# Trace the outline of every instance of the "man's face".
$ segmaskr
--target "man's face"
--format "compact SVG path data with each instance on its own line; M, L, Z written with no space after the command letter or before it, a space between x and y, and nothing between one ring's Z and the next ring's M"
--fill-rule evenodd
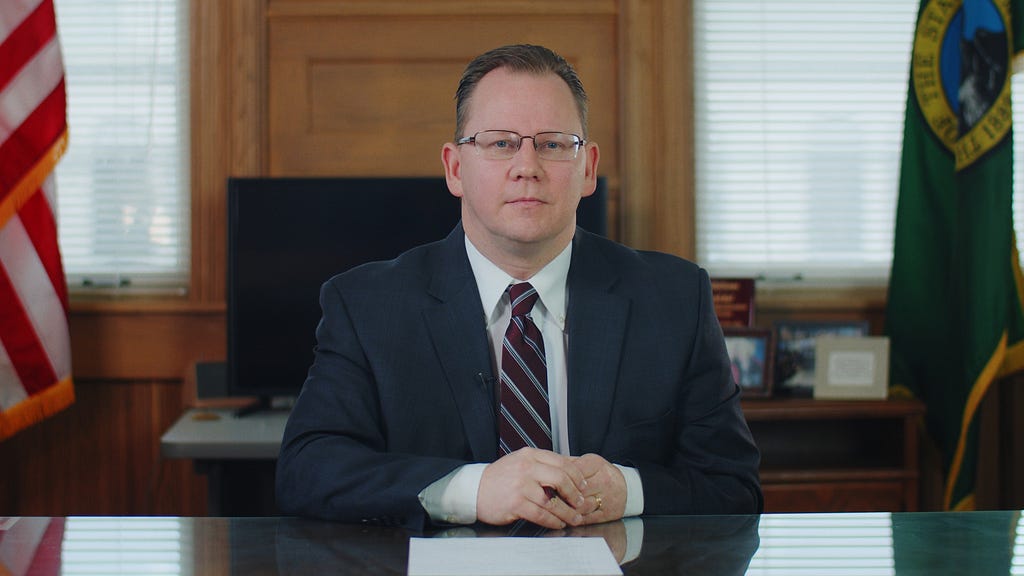
M597 145L589 143L580 149L575 159L564 161L543 160L538 157L531 138L526 138L513 158L504 161L484 158L473 144L455 145L448 142L442 151L448 185L452 194L462 199L462 220L467 236L484 254L543 254L564 247L574 234L576 209L581 197L592 194L596 185L596 172L599 155ZM555 74L537 75L511 72L499 67L483 77L470 97L464 137L486 130L508 130L527 136L550 131L581 135L583 131L573 96L565 82Z

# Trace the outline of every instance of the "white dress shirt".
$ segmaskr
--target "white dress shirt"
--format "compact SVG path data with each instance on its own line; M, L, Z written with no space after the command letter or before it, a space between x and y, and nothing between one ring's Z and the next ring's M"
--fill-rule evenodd
M529 281L540 296L530 315L544 338L547 368L553 451L567 456L572 454L568 436L568 396L567 365L568 335L565 330L567 303L567 277L571 259L572 243L534 276L527 279L514 279L479 252L467 237L466 250L480 294L492 351L493 374L499 374L502 342L512 312L507 289L510 284ZM434 521L454 524L469 524L476 521L476 503L481 475L487 463L476 463L460 467L430 485L419 494L420 502ZM616 465L626 478L627 498L624 516L636 516L643 512L643 491L638 471L634 468Z

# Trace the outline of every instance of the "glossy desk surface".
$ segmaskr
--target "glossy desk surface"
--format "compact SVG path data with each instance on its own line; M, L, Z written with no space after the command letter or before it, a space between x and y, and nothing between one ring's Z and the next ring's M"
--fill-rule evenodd
M642 522L642 542L634 558L622 564L624 574L751 575L848 574L853 575L1024 574L1024 524L1018 511L957 513L771 514L756 516L686 517L646 517L633 520ZM406 574L410 537L508 536L507 530L479 526L418 534L395 528L339 524L292 518L148 518L134 517L0 518L0 574L318 574ZM546 533L542 537L603 536L615 554L624 553L626 528L620 521L564 534Z

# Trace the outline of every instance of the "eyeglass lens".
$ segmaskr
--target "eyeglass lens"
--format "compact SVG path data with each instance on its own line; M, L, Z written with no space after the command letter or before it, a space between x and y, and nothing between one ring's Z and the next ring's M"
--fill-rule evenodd
M474 137L475 146L487 157L497 159L510 159L519 151L523 140L528 138L534 141L534 148L540 158L551 160L570 160L575 158L579 147L583 142L575 135L558 132L544 132L531 136L522 136L514 132L492 130L479 132Z

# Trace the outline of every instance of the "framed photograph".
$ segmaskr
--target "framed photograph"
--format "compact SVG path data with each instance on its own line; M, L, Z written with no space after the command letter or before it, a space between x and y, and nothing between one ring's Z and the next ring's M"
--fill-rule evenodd
M816 353L816 375L814 387L814 397L822 399L886 399L888 393L889 339L885 337L839 337L827 336L817 338Z
M776 342L775 363L775 380L774 393L779 396L813 397L815 370L816 338L824 336L835 336L858 337L867 336L869 327L867 321L831 322L777 321L774 325Z
M772 391L774 350L772 331L767 329L728 327L723 329L730 361L733 377L742 390L744 397L769 397Z

